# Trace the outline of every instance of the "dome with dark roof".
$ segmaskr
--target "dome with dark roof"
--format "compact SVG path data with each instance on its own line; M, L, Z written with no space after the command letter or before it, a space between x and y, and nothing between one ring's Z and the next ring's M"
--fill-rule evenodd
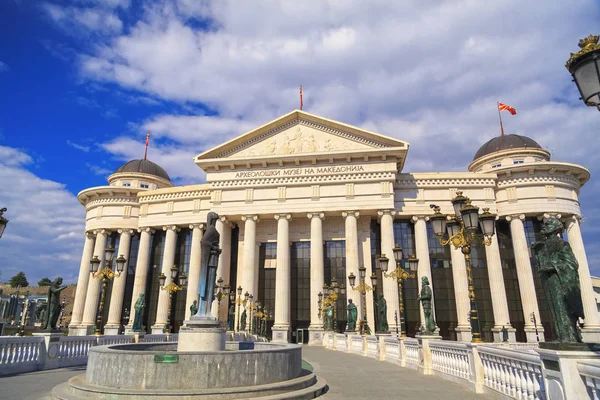
M167 173L163 168L156 164L148 160L142 159L137 160L132 160L124 164L117 169L114 173L141 173L148 174L160 177L170 181L170 178Z
M513 134L509 134L496 137L490 140L481 146L473 158L475 160L492 153L505 150L529 148L536 149L542 149L542 147L534 140L525 136Z

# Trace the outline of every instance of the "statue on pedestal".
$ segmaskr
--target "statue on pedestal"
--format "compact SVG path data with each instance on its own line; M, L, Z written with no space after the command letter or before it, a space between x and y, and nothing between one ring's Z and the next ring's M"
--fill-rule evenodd
M246 328L247 314L246 310L244 309L241 315L240 329L241 331L245 331Z
M134 318L133 327L132 327L134 332L142 332L142 319L144 314L145 304L145 293L140 293L138 298L134 306Z
M196 315L198 311L197 300L194 300L191 306L190 307L191 316Z
M379 300L375 304L377 312L377 320L376 333L389 333L389 326L387 320L387 304L383 294L381 294Z
M536 264L555 325L558 341L564 343L571 343L582 342L582 338L577 326L578 318L584 318L584 313L578 271L578 263L569 244L559 236L564 230L563 224L556 218L551 217L544 221L541 231L543 239L531 245L533 251L535 255Z
M502 342L508 342L509 340L509 336L507 328L504 326L503 326L501 331L502 333Z
M52 283L49 287L48 292L47 302L48 306L48 311L42 324L42 329L58 330L56 324L61 310L60 299L60 292L68 287L66 286L61 286L63 281L62 277L57 277Z
M348 319L346 331L348 332L352 332L356 331L357 312L357 308L355 304L354 305L352 299L348 299L348 304L347 311L348 315L347 317Z
M427 276L423 276L422 279L421 291L418 297L418 300L421 301L424 314L425 324L424 329L421 333L425 335L433 335L436 329L436 325L433 314L432 305L432 292L429 281Z
M197 316L211 316L211 309L214 298L214 290L216 282L216 272L218 265L218 259L221 252L219 245L220 235L215 226L216 222L220 217L214 212L209 212L207 216L207 228L202 237L201 242L202 257L201 262L199 295L200 301Z
M235 305L233 304L231 304L228 311L228 321L227 319L228 325L228 329L229 331L233 331L234 330L235 314Z

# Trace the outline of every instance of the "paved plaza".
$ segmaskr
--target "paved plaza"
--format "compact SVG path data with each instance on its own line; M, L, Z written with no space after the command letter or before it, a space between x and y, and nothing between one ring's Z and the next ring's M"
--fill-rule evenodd
M321 347L312 347L304 346L303 351L303 358L312 365L315 373L328 381L329 391L323 398L328 400L345 399L423 399L434 400L438 399L453 400L488 399L488 396L473 393L456 384L434 376L425 376L413 370L400 367L390 363L377 361L366 357L327 350ZM74 376L85 372L85 367L77 367L35 372L0 378L0 400L49 400L52 388Z

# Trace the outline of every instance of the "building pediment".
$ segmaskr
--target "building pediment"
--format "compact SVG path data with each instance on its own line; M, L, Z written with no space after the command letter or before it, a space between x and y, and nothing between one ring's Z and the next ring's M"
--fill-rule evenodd
M341 158L397 157L399 165L403 165L409 145L405 142L297 110L292 112L195 157L196 164L205 169L213 167L217 169L226 166L234 168L238 165L247 167L253 164L264 166L271 163L280 165L285 162L297 163L301 160L311 160Z

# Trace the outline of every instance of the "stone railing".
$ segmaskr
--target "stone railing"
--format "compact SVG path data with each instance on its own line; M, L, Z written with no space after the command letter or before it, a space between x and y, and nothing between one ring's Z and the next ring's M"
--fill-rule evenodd
M338 351L347 352L348 350L347 339L346 335L342 334L336 334L335 337L336 344L336 348Z
M466 344L462 343L438 340L431 340L429 344L431 352L432 369L437 372L467 380L470 378L471 366L469 361L470 357L470 351Z
M589 398L595 400L600 399L600 362L594 361L588 361L584 362L577 362L578 371L582 379L584 380Z
M0 376L5 375L33 371L37 370L39 364L45 362L46 352L44 341L42 337L0 337Z
M130 335L105 335L107 336L102 336L98 337L98 345L110 345L119 344L134 343L134 336ZM76 335L71 337L76 338Z
M368 357L378 359L379 357L379 341L377 336L366 336L366 354Z
M499 392L511 398L526 399L546 399L545 395L544 382L542 372L542 363L539 354L505 349L495 346L490 346L480 345L477 349L480 358L483 364L484 374L484 385L487 391Z
M421 364L420 349L419 343L417 339L410 338L401 339L405 347L406 361L405 365L410 367L417 368Z
M351 335L351 348L349 352L362 355L363 353L364 344L363 341L363 337L357 335L353 335L352 337Z
M140 337L139 341L141 342L148 343L156 343L165 342L168 335L164 334L147 334L145 335Z
M381 352L384 353L385 357L384 360L392 363L401 364L401 359L402 359L400 342L397 338L393 337L386 337L383 341L383 348Z

